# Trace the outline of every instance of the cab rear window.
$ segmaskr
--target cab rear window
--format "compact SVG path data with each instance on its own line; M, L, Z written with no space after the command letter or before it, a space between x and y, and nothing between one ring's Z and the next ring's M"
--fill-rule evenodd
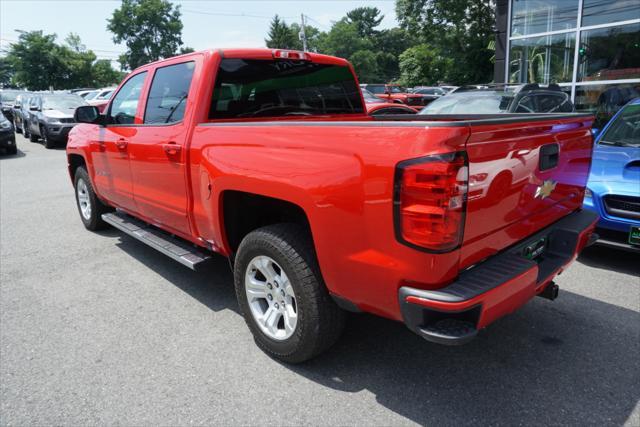
M209 116L210 119L224 119L291 116L296 117L342 114L360 114L364 111L358 86L349 68L345 66L312 63L305 61L222 59L214 88Z

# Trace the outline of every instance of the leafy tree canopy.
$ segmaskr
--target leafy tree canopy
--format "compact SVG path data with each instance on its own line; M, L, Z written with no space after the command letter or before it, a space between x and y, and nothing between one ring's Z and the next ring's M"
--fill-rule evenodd
M150 62L176 55L182 45L181 33L183 28L181 17L180 6L174 6L169 0L122 0L121 8L115 10L112 16L108 21L107 29L114 34L113 39L114 43L123 43L127 46L127 50L119 59L123 69L133 69Z
M36 90L46 90L52 87L56 89L69 89L79 87L99 87L116 83L121 79L122 75L111 67L110 60L96 60L96 55L82 44L78 35L70 33L63 44L56 43L56 34L45 34L41 31L21 32L17 43L12 44L4 63L9 64L12 71L10 85Z
M494 53L488 49L490 41L494 39L495 13L495 0L396 0L396 13L401 27L418 36L422 42L437 48L443 55L453 60L454 67L447 73L451 83L460 84L486 82L492 80L493 66L491 59Z
M358 33L362 37L373 37L376 33L376 27L378 27L382 21L384 17L379 9L375 7L360 7L349 11L346 15L347 22L354 24Z

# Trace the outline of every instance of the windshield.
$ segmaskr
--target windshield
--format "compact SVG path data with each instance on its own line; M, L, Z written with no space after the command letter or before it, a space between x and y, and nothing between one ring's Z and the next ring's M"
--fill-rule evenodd
M629 147L640 147L640 104L626 106L615 120L609 127L600 140L600 144Z
M43 97L42 110L57 110L74 109L78 107L83 105L87 105L85 101L81 97L73 95L67 96L53 96Z
M405 88L400 86L388 86L388 89L390 93L405 93L407 92Z
M88 101L94 99L99 93L99 91L92 91L82 95L81 96L81 97Z
M446 92L440 88L427 88L423 89L419 89L415 91L413 92L417 94L432 95L444 95Z
M221 61L215 85L209 117L213 119L257 117L303 116L364 113L359 89L352 73L348 67L299 61L279 60L249 60L228 58Z
M15 101L16 97L20 94L20 92L8 91L2 91L4 92L0 92L0 100L4 103L9 103Z
M454 93L438 98L418 113L422 115L443 114L487 114L502 113L508 110L510 104L514 95L502 92L484 91L482 92L466 92Z
M374 94L384 94L385 92L385 87L382 85L368 85L366 86L366 90L367 90Z
M364 101L369 104L370 103L384 103L385 101L379 98L369 91L365 89L362 90Z

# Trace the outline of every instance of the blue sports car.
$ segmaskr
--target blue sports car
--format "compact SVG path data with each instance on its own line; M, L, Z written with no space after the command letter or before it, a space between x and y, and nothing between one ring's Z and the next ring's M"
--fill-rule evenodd
M600 237L599 244L640 252L640 97L626 104L596 136L592 166L583 207L597 212L600 216L597 233Z

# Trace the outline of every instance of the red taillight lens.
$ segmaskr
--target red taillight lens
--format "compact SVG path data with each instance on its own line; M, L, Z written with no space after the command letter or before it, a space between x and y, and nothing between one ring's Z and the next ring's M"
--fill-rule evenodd
M445 252L457 248L461 243L464 225L468 183L468 167L465 152L456 152L425 157L401 162L396 169L394 199L394 215L396 236L401 242L420 249L437 252Z

